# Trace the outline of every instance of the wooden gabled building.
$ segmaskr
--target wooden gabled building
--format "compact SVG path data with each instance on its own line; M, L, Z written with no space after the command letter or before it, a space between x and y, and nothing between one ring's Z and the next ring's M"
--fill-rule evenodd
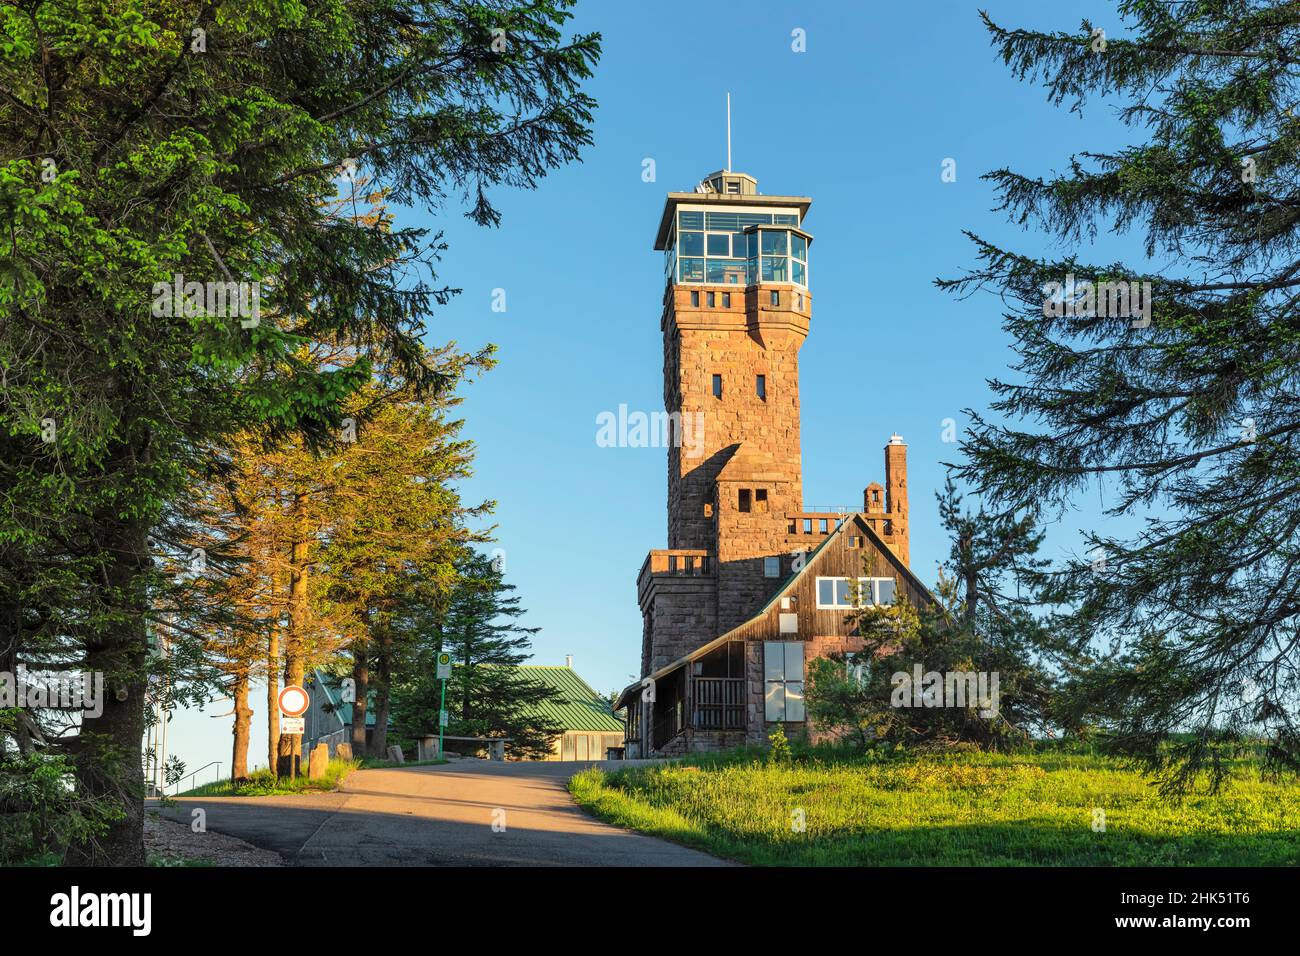
M760 194L752 177L726 170L710 175L693 193L669 193L654 247L665 252L667 279L662 317L665 404L668 418L668 549L650 551L637 579L638 600L643 615L641 679L623 690L614 706L627 709L627 756L663 755L761 742L776 723L784 724L792 735L808 729L802 694L807 662L816 656L859 649L849 622L850 579L862 578L862 593L877 603L892 603L901 593L918 603L930 596L909 569L906 444L894 434L884 449L884 484L868 484L861 509L805 510L802 498L798 354L811 326L810 235L803 228L810 198Z

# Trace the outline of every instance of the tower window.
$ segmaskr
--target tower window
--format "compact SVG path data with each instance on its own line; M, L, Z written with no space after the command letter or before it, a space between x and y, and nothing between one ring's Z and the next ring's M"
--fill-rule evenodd
M751 491L748 489L741 489L739 492L738 505L739 512L746 513L751 512Z
M725 291L722 295L722 303L724 308L730 308L731 304L731 293Z
M715 398L720 400L722 397L722 377L719 373L712 376L712 391Z
M799 310L803 310L804 306L804 297L802 293L798 293L797 296L797 306Z
M762 513L768 512L768 495L766 489L756 489L754 499L755 507L755 511Z
M772 290L770 293L770 302L772 306L780 306L780 296L778 290Z
M690 304L693 306L699 306L699 291L692 291L690 294Z
M706 298L707 306L711 308L716 305L716 296L715 292L710 291L706 293Z
M765 401L767 397L765 379L765 375L760 374L756 376L756 393L758 398Z

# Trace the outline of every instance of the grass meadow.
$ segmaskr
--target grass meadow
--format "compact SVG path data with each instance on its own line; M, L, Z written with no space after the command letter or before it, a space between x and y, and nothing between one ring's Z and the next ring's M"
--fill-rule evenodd
M1217 794L1199 793L1178 799L1162 795L1151 779L1107 756L1063 753L993 754L965 753L867 761L860 757L803 755L790 766L767 766L757 753L606 771L592 769L573 777L569 788L578 803L598 818L747 864L842 866L1279 866L1300 864L1300 787L1293 781L1266 781L1249 761L1234 765L1231 778Z
M174 796L185 797L210 796L234 796L243 797L298 793L314 791L331 791L337 788L348 775L363 765L361 760L349 760L331 759L327 764L325 773L321 778L309 779L305 774L307 762L303 763L304 774L292 779L277 778L271 770L264 768L253 771L246 780L237 784L229 779L217 781L204 785Z

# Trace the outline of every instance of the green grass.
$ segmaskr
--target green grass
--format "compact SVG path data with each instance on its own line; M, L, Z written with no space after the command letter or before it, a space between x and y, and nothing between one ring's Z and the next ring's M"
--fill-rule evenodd
M587 770L571 779L570 789L577 803L603 820L753 865L1031 865L1176 866L1297 865L1300 861L1300 787L1293 782L1269 782L1243 761L1218 795L1195 795L1178 800L1161 796L1151 780L1109 758L1082 754L1046 753L1007 755L972 753L873 761L833 754L809 757L789 767L766 767L752 753L616 771ZM1094 831L1094 809L1105 810L1105 832ZM793 824L800 809L807 829L799 833Z
M312 780L303 775L292 779L277 779L269 769L261 769L253 772L245 783L235 785L229 780L218 781L198 787L176 796L183 797L210 796L237 796L242 797L290 794L317 791L329 791L337 789L346 777L361 766L361 761L331 759L322 778Z

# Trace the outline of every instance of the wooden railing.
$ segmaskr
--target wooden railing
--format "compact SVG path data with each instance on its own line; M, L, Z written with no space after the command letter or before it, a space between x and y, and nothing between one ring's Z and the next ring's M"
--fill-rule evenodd
M710 574L710 557L708 551L691 549L665 549L650 551L642 567L641 574L676 574L690 576L702 576Z
M661 549L650 551L642 566L637 578L638 600L643 601L647 597L653 579L665 576L680 577L710 577L714 575L714 563L709 553L704 550L688 549Z
M694 677L693 728L700 730L736 730L745 728L744 680L740 678L716 678Z
M837 512L799 512L797 513L787 513L788 527L787 534L792 535L802 535L825 536L834 531L845 518L845 514Z

